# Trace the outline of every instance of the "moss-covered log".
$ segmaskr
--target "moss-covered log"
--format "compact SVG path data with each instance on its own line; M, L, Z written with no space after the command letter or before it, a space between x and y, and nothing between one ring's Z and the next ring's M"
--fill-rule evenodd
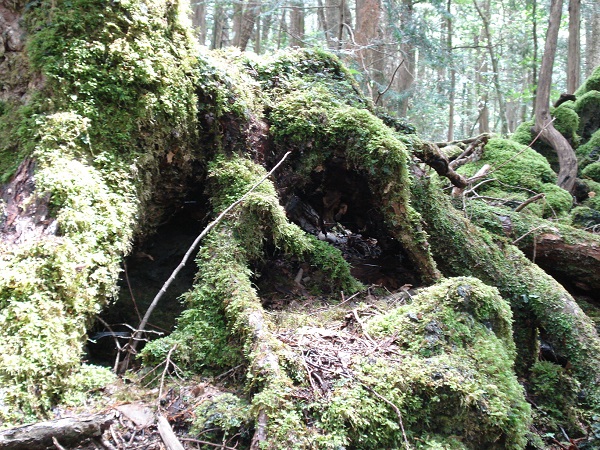
M242 426L238 445L253 448L389 448L520 449L540 442L530 434L533 417L517 375L525 377L527 388L554 421L546 427L564 426L577 434L582 408L597 409L600 343L590 321L561 286L504 240L494 237L455 211L438 183L419 168L412 177L413 153L427 160L422 150L434 148L388 117L376 113L338 59L324 52L302 50L260 58L238 53L208 53L193 46L183 4L159 1L43 0L28 8L22 21L28 32L23 65L30 73L27 98L6 98L1 111L2 192L0 283L0 420L4 423L49 414L53 405L106 382L108 371L79 365L86 331L93 318L114 296L121 258L181 204L185 190L203 188L213 217L242 195L289 150L292 154L271 181L265 182L207 236L196 258L198 270L193 288L183 296L186 308L172 333L145 346L142 356L148 366L168 359L191 374L207 375L239 366L245 373L236 390L197 413L194 428L216 438ZM362 289L343 256L366 257L385 255L392 266L403 266L421 290L411 301L378 299L367 289L362 305L331 300ZM539 155L494 139L489 144L499 158L520 153L535 163L528 183L545 188L556 176ZM262 273L272 271L288 283L275 311L264 297ZM284 209L296 201L317 219L308 231L289 221ZM563 366L538 361L539 335L565 361ZM571 388L561 399L548 395L549 378ZM226 411L215 420L213 408ZM508 166L506 177L519 170Z

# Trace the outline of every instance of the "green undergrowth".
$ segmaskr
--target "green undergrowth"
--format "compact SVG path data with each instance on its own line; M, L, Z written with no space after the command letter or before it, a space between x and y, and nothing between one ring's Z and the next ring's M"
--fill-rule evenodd
M142 220L142 208L151 197L159 166L164 165L167 154L172 151L177 162L196 140L195 55L191 37L182 21L184 13L179 4L159 1L150 5L137 1L108 2L100 0L50 1L43 0L28 7L23 19L28 31L27 52L32 70L42 73L45 82L26 106L5 110L0 119L9 126L0 132L10 137L13 147L1 149L3 158L2 179L6 179L26 154L36 160L34 201L48 201L51 220L56 219L56 234L3 246L0 261L0 325L4 330L0 339L0 422L4 424L46 414L65 395L75 399L74 390L105 379L98 370L79 371L87 327L92 319L114 296L122 256L129 251L134 234L148 220Z
M268 438L264 448L314 448L318 449L359 448L364 449L405 448L402 425L410 448L479 449L521 449L525 447L530 421L530 410L513 370L515 351L512 335L510 308L494 289L471 277L446 280L421 292L409 304L375 316L365 325L371 339L394 344L393 356L353 353L348 355L348 370L333 370L337 375L328 374L326 393L272 412L269 418ZM300 392L310 388L299 355L287 355L286 371L297 384L292 388ZM314 352L323 351L315 346Z
M488 178L497 180L485 183L476 190L479 195L509 200L517 205L538 193L545 193L545 199L529 205L526 210L527 213L545 217L558 217L563 216L571 209L572 199L569 193L555 185L556 175L545 158L532 149L511 140L494 138L490 140L486 146L482 158L475 162L469 163L459 169L459 173L468 177L474 175L484 164L488 164L494 169Z
M444 274L455 276L474 276L486 283L497 287L502 297L510 302L514 317L514 337L519 354L517 369L519 374L526 375L536 360L538 351L536 342L539 330L543 330L557 354L563 355L569 362L571 372L587 394L577 400L587 407L597 408L599 399L597 372L600 367L599 351L600 345L593 324L577 305L571 296L552 278L524 257L522 253L504 238L474 226L450 205L449 201L438 195L438 182L431 180L417 182L413 189L415 205L425 219L435 259ZM494 223L494 232L498 232L500 224Z

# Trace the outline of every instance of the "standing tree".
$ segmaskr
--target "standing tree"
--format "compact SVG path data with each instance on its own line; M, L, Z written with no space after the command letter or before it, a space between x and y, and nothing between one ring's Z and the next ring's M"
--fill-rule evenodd
M580 50L580 32L581 10L581 0L569 0L569 37L567 63L567 92L572 94L576 91L580 84L580 69L581 65Z
M554 126L550 111L550 93L552 81L552 72L556 53L559 28L562 14L562 0L552 0L549 22L539 76L535 106L535 118L534 133L539 133L541 139L550 145L558 155L559 162L558 185L569 192L573 191L577 175L578 165L574 150L566 139Z

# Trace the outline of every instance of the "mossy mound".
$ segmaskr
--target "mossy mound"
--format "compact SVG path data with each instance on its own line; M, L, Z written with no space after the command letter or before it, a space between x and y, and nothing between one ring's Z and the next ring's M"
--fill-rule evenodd
M597 161L585 167L581 172L582 176L591 179L592 181L599 182L600 184L600 161Z
M589 76L577 90L575 93L576 96L579 97L590 91L594 90L596 91L600 91L600 66L595 68L591 75Z
M0 421L11 421L46 414L57 400L73 387L69 376L78 372L88 323L114 296L122 256L129 251L134 234L153 221L151 209L142 212L150 197L153 183L158 183L158 167L164 165L163 177L177 166L184 174L192 158L181 159L175 154L189 152L196 135L196 101L194 85L195 50L184 22L185 13L179 5L158 1L149 6L132 0L114 3L78 1L42 1L27 9L23 18L28 30L27 51L32 69L42 74L46 80L41 92L33 92L27 105L12 108L3 134L14 147L2 152L2 180L17 168L24 155L32 157L35 162L33 202L47 201L50 209L47 221L56 225L44 237L27 241L25 237L11 244L3 244L0 266L0 324L4 331L0 340ZM173 164L163 164L169 152L173 153ZM171 43L174 39L181 45L176 49Z
M579 115L579 123L578 132L583 142L587 142L590 138L600 127L600 91L592 90L579 97L575 103L574 110Z
M523 448L530 421L530 410L513 370L515 351L512 336L512 316L509 305L499 296L498 291L472 278L459 278L447 280L423 291L409 304L369 321L368 330L375 337L394 336L400 351L408 357L391 370L384 364L363 364L363 374L377 381L376 390L394 395L388 386L406 386L414 395L398 399L409 429L420 434L435 433L458 438L468 448ZM395 398L404 390L400 389Z
M527 211L540 216L562 216L572 207L572 199L569 193L555 185L556 175L545 158L535 151L513 140L509 140L494 138L489 141L480 160L466 164L458 170L467 177L473 175L485 164L489 164L493 171L489 177L497 180L486 183L477 189L477 194L507 200L517 205L534 195L540 193L545 193L544 201L528 206Z
M554 125L557 130L567 139L573 148L577 147L579 143L579 139L578 131L580 127L580 123L579 108L578 110L574 101L568 101L551 110L551 115L555 118Z

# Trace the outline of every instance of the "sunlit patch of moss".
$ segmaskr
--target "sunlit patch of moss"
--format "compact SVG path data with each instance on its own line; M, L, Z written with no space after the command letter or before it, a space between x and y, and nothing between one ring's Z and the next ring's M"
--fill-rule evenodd
M591 365L600 369L600 345L592 323L575 303L571 296L552 278L524 257L522 253L503 238L496 237L470 223L454 210L447 200L437 194L438 184L433 176L430 181L417 183L413 189L414 204L423 216L429 232L433 255L445 275L474 276L487 283L498 288L502 296L510 302L515 317L514 336L519 354L517 370L524 374L535 361L537 354L535 328L540 327L550 336L555 350L569 359L574 376L589 393L583 403L594 406L600 397L595 375L596 369L590 370ZM474 221L476 212L466 211ZM493 229L499 229L497 223ZM487 221L493 220L489 215Z
M317 426L325 432L320 441L325 449L325 443L370 449L403 447L404 441L397 415L390 405L372 392L382 396L400 410L409 442L422 442L429 439L454 443L451 448L523 448L530 418L530 410L512 369L514 354L510 309L495 290L472 278L450 279L421 292L412 303L371 319L368 324L368 333L375 338L393 337L399 353L396 362L374 357L353 356L353 378L343 378L335 385L331 395L308 406L307 411L317 416ZM439 438L431 438L429 433L436 433Z
M173 149L190 152L196 133L195 61L193 41L183 22L184 13L181 5L158 1L148 5L128 0L111 4L101 1L43 1L26 9L23 20L28 29L27 52L32 68L43 74L45 83L29 97L29 104L11 111L11 119L0 133L11 133L10 146L1 148L2 156L9 155L11 160L1 162L3 181L26 154L36 161L34 198L50 200L50 221L56 219L57 232L41 238L35 243L25 242L3 247L0 259L0 322L4 331L0 339L1 421L13 421L47 413L53 404L74 389L69 375L78 371L88 322L114 297L121 258L129 250L134 233L146 223L138 223L141 206L150 198L161 161Z
M544 217L561 216L570 210L572 203L572 198L568 192L555 185L556 175L552 170L547 160L535 151L514 141L501 139L491 139L486 146L483 157L478 161L467 164L459 169L459 172L467 176L471 176L485 164L490 164L494 170L492 177L499 181L484 184L477 190L479 194L499 198L505 198L519 203L538 193L543 193L547 196L544 201L528 207L528 212L537 214Z
M587 166L582 170L581 175L594 181L600 183L600 161L597 161Z

